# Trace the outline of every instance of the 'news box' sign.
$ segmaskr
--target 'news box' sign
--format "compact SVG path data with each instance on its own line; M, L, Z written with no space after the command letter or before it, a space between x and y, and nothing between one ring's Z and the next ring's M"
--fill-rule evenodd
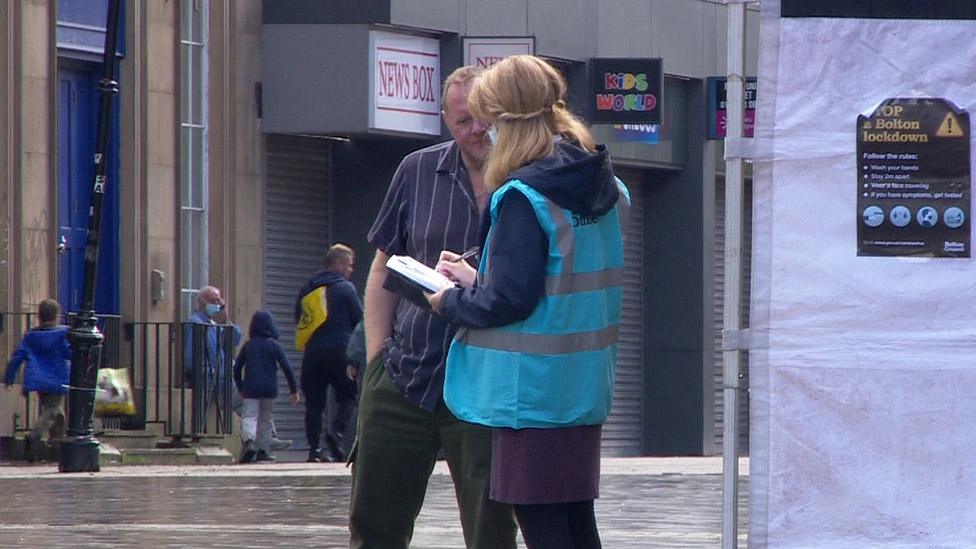
M436 39L378 31L370 31L370 91L369 128L374 129L434 135L440 135L440 42Z
M535 37L463 37L462 56L464 65L468 65L488 68L504 58L514 55L533 55L535 51Z

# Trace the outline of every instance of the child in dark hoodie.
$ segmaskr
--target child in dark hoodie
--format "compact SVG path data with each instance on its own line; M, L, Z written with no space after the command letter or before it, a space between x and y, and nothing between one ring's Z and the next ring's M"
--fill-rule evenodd
M5 373L4 382L8 389L14 382L21 365L26 362L23 384L23 393L25 397L31 392L37 392L40 398L40 413L33 432L28 436L26 456L29 461L33 461L41 439L47 435L53 423L64 418L61 407L63 396L67 391L70 375L70 364L71 354L67 338L68 328L58 325L60 310L59 303L51 298L40 302L38 309L40 324L25 335L10 360Z
M242 429L243 446L240 462L245 463L256 461L274 461L270 449L272 434L272 419L273 403L278 394L277 371L279 366L285 375L289 386L292 404L297 405L300 400L293 371L282 346L277 340L279 334L272 316L268 311L258 310L253 315L249 330L249 339L240 350L233 371L235 385L243 398Z

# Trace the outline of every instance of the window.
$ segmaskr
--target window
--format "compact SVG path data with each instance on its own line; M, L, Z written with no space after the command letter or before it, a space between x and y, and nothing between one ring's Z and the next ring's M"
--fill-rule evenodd
M209 0L181 0L180 9L181 22L180 27L180 172L180 240L181 258L180 287L180 318L186 318L194 309L197 290L208 282L208 125L208 67L207 63L209 11Z

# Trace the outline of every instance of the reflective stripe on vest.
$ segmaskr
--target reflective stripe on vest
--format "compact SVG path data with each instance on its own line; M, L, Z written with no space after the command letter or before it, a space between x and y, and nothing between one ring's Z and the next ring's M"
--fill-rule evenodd
M616 325L600 330L555 335L505 331L501 330L459 330L455 339L476 346L501 351L551 355L592 351L604 349L616 342L619 332L619 327Z
M612 268L599 271L582 273L575 273L546 277L545 290L546 295L555 295L586 291L600 290L623 285L623 268Z

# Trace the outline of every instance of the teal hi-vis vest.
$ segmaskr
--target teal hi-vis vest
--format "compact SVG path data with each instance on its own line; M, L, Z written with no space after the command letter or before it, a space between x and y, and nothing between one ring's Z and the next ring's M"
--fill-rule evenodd
M448 352L444 394L446 405L461 420L493 427L520 428L548 428L601 424L609 414L615 372L623 277L622 219L630 205L629 192L618 178L620 197L615 207L602 216L581 215L562 208L519 180L511 180L494 193L489 211L494 224L499 202L507 192L520 192L528 198L549 243L544 296L528 318L496 329L460 329ZM479 283L484 281L492 269L487 252L479 266ZM490 250L493 230L489 230L484 250Z

